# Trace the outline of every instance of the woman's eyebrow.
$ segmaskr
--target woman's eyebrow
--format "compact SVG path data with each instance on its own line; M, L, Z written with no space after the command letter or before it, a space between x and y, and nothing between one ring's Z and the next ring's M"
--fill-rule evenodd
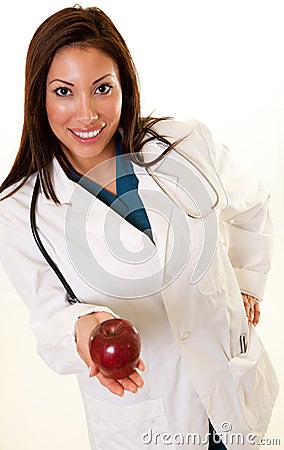
M74 84L70 82L69 82L61 79L55 78L57 79L54 79L48 83L49 85L54 82L56 81L59 82L69 85L74 87ZM114 75L112 74L106 74L104 75L98 79L93 82L92 85L94 85L99 82L101 81L108 76L110 76L114 78Z
M54 79L48 83L49 85L56 81L72 86L74 86L74 84L70 82L68 82L64 80L58 79L56 79L58 78Z
M109 73L101 77L92 83L92 85L94 85L99 82L101 81L108 76L110 76L114 78L116 77L112 74Z

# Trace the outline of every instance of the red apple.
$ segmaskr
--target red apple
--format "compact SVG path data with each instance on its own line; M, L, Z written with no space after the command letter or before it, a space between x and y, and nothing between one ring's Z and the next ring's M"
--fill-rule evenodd
M140 337L135 327L128 321L124 319L119 319L115 318L104 321L95 327L90 336L90 348L91 358L98 367L104 376L115 379L121 379L129 376L134 371L140 356L141 344Z

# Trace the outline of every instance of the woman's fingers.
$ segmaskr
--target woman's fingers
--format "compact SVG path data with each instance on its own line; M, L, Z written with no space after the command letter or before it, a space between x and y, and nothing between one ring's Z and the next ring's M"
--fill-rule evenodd
M89 366L89 376L90 378L95 376L99 373L99 369L97 367L93 362L92 359Z
M108 390L114 394L119 396L123 396L124 392L124 387L116 380L109 378L105 377L101 372L98 372L96 376L97 376L97 378L103 386L107 388Z
M244 305L247 317L249 318L250 310L250 305L247 294L242 294L243 300Z
M145 371L146 367L142 359L141 358L138 360L137 367L136 365L137 369L138 369L143 372Z
M111 392L116 395L122 396L125 390L133 393L137 393L139 388L142 388L144 384L144 381L141 375L136 370L128 377L121 379L116 380L109 378L105 377L95 366L94 371L96 372L92 372L93 368L91 368L90 376L96 376L102 385L108 389ZM145 364L140 358L137 364L137 368L142 371L146 370L145 369Z
M141 375L136 371L133 374L129 375L129 379L139 388L142 388L144 384L144 381Z
M122 379L117 380L124 389L125 390L126 390L133 393L137 393L138 389L138 385L130 378L130 375L129 377Z
M135 370L129 377L139 388L143 387L144 383L144 381L141 375ZM136 366L138 370L144 372L146 369L146 367L142 359L140 358L138 361L137 366Z
M117 395L122 396L125 390L133 393L137 393L139 388L143 388L144 382L142 376L136 371L128 377L122 379L116 380L106 377L100 372L97 373L96 376L102 385L108 389L111 392Z
M118 380L124 388L124 389L129 390L129 391L134 393L138 391L138 388L142 388L144 384L144 381L141 375L135 370L131 375L130 373L129 377L119 380ZM141 370L145 370L145 366L142 360L139 361L137 367L139 368L141 367L140 371Z
M260 310L259 303L258 301L255 305L254 310L254 315L253 322L252 322L254 326L259 322L260 314Z
M255 326L259 321L260 316L260 312L259 301L254 297L247 294L242 294L245 309L249 322Z

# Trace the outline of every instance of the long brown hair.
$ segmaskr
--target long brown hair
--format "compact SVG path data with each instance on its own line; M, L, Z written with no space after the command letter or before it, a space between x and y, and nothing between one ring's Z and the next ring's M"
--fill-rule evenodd
M0 192L20 181L17 186L8 196L14 193L23 186L31 174L39 170L45 196L58 202L53 186L50 171L50 163L55 155L63 167L68 166L68 161L61 150L60 144L50 127L46 111L46 81L50 66L57 51L64 46L76 45L84 47L94 47L108 54L116 63L119 70L122 93L122 106L120 126L123 130L122 148L130 152L137 150L141 145L141 136L146 124L150 124L151 118L141 119L140 95L137 72L130 53L124 40L108 16L98 8L94 7L84 8L76 6L71 8L66 8L54 14L45 20L36 31L30 43L26 59L25 86L24 120L20 145L15 161L9 174L0 187Z

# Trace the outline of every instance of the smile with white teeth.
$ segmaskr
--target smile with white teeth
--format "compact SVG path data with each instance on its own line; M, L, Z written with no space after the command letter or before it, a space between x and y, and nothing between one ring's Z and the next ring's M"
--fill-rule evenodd
M102 131L103 127L102 128L88 132L80 132L72 130L72 131L74 134L82 139L88 139L92 138L96 136Z

